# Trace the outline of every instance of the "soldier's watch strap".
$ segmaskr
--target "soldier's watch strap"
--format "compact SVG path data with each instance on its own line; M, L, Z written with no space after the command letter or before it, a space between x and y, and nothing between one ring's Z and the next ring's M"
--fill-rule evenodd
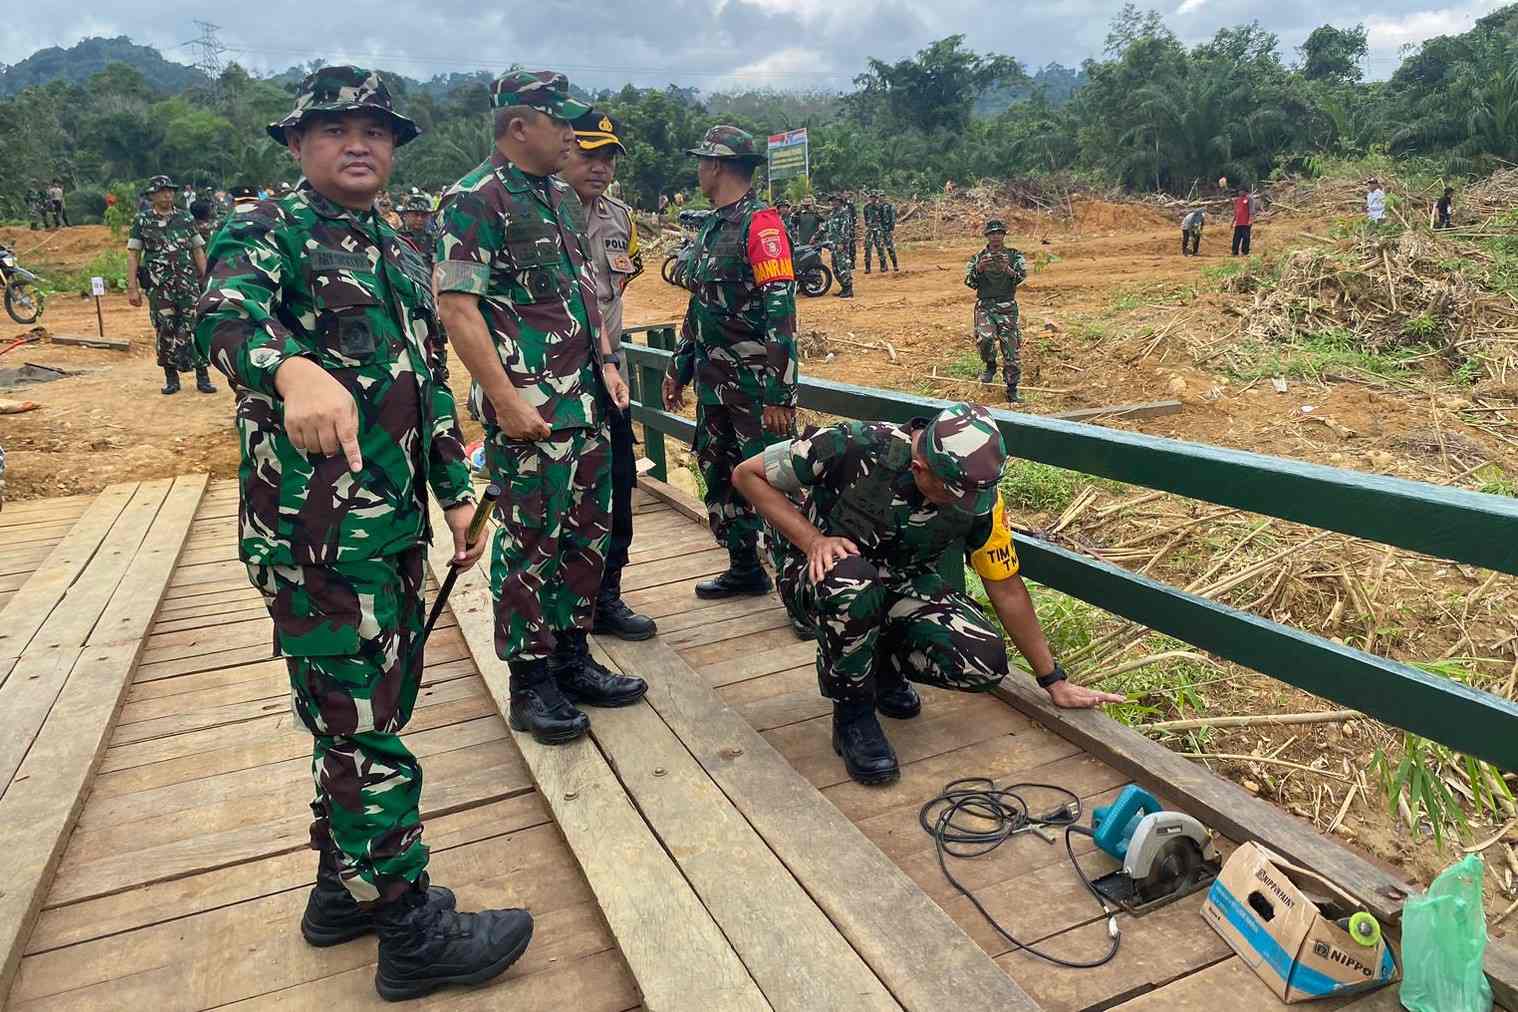
M610 364L620 368L623 361L623 357L622 352L618 351L602 355L602 360L603 364Z
M1037 677L1036 681L1040 688L1047 689L1058 682L1063 681L1067 679L1067 674L1058 661L1056 659L1054 668L1049 674Z

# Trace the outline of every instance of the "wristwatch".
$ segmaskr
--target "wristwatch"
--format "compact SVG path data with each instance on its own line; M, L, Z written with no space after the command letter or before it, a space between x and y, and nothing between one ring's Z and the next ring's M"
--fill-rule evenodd
M1058 661L1056 659L1054 668L1049 674L1035 678L1040 688L1047 689L1056 683L1067 679L1067 674Z
M603 365L610 364L620 368L623 360L622 352L618 351L609 354L603 355L602 358Z

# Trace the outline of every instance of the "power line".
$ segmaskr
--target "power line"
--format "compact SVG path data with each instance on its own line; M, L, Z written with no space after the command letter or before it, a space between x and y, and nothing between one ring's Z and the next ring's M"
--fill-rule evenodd
M221 56L228 51L228 47L220 41L216 33L220 30L220 26L197 19L194 23L202 32L198 37L181 45L193 49L197 54L197 58L192 65L203 72L214 82L218 80L226 67Z

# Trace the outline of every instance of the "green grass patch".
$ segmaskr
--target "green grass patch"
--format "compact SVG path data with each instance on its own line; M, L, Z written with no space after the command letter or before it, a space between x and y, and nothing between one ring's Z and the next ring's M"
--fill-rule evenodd
M971 350L963 352L945 367L945 372L950 376L963 379L978 379L985 367L977 350Z
M1016 457L1009 459L1000 484L1002 496L1009 506L1025 511L1057 513L1063 511L1086 486L1094 483L1114 491L1119 491L1126 487L1122 483L1093 477L1087 474Z
M91 288L91 278L98 276L104 279L108 290L126 291L128 258L125 249L109 249L98 254L85 266L77 269L55 268L39 265L36 271L45 291L49 293L87 294Z
M1418 374L1417 361L1430 350L1423 345L1407 346L1378 353L1358 348L1355 336L1343 329L1335 329L1304 336L1290 344L1255 345L1244 349L1245 359L1232 371L1239 380L1251 380L1277 376L1321 383L1325 376L1358 370L1388 379L1405 379Z

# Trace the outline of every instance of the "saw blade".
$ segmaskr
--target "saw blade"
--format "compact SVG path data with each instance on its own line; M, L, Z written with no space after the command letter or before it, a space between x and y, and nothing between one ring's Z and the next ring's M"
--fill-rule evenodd
M1167 895L1193 884L1204 863L1203 856L1195 841L1187 837L1172 837L1164 842L1154 857L1148 873L1134 882L1135 895L1146 902Z

